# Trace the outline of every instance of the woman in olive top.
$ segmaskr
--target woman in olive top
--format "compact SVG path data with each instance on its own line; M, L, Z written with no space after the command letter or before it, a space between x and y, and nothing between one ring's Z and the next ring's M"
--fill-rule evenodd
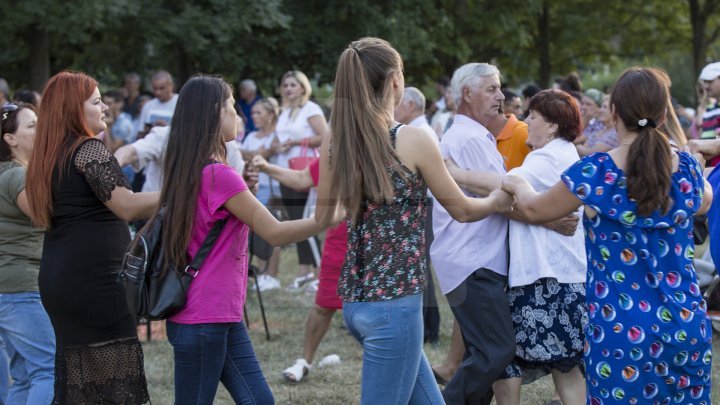
M44 229L32 227L25 189L25 175L28 161L31 155L37 117L32 106L20 104L7 104L2 107L2 140L0 144L0 335L5 342L10 360L10 372L13 382L8 394L7 403L50 404L53 399L55 338L50 320L41 303L38 288L38 275L42 250Z

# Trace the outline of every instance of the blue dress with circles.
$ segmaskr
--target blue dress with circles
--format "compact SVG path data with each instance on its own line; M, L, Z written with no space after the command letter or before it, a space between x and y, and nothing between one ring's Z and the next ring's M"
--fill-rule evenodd
M589 321L585 335L585 362L589 404L710 404L712 331L706 312L706 306L698 286L692 262L694 252L692 216L701 205L703 189L702 171L693 157L685 152L679 152L679 170L673 174L671 190L672 208L665 214L656 211L647 217L638 216L635 202L628 198L625 176L607 153L595 153L580 160L563 174L562 180L571 192L598 214L593 217L584 216L588 270L586 287Z

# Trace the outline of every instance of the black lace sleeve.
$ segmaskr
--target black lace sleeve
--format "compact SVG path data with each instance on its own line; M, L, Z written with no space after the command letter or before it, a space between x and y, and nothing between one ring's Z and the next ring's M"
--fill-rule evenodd
M97 198L102 202L110 200L112 191L118 186L124 187L129 189L130 187L116 159L99 139L91 139L82 143L79 147L74 160L75 167L83 176Z

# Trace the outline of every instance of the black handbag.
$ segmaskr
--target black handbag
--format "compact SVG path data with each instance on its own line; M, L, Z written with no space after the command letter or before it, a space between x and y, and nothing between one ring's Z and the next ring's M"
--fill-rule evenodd
M165 208L163 207L138 233L130 245L125 255L120 273L120 282L124 285L127 303L131 313L148 320L159 320L166 319L176 313L185 306L188 291L191 281L195 278L226 222L226 219L215 222L200 248L190 264L179 272L175 263L163 264L163 245L161 238Z

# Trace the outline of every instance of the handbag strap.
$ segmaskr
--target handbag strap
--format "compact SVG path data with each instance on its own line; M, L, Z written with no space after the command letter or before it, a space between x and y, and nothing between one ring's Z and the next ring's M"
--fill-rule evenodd
M226 224L227 219L228 218L216 221L198 251L189 265L184 270L184 272L194 278L199 273L199 269L202 265L213 246L217 238Z
M300 156L305 157L307 157L307 150L309 146L309 138L306 137L301 140L301 152Z

